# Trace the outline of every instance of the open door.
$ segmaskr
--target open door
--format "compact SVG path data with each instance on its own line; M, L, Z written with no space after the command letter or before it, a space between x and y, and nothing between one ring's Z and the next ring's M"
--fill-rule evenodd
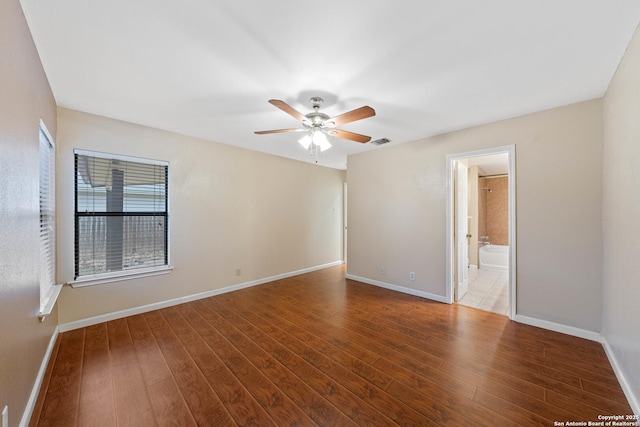
M455 196L455 232L457 266L456 269L456 287L455 300L458 301L465 295L468 289L468 271L469 259L467 234L468 236L468 169L466 165L457 160L456 165Z

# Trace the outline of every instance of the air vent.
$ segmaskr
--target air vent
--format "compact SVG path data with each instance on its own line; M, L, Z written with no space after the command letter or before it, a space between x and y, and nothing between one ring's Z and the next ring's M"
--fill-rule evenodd
M387 138L380 138L382 139L378 139L371 142L371 144L379 146L385 144L389 143L391 141Z

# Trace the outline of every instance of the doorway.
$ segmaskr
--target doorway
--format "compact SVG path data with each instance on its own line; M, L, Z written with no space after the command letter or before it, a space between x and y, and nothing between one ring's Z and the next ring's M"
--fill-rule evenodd
M515 192L515 145L447 155L447 180L446 299L448 303L458 303L502 314L514 319L516 312L516 267ZM496 215L496 209L503 212Z

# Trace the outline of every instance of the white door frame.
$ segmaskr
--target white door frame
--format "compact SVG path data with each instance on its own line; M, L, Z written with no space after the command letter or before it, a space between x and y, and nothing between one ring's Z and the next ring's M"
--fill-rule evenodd
M517 313L516 298L516 270L517 266L516 257L516 176L515 145L509 145L474 151L446 155L446 277L446 288L445 299L447 303L452 304L454 291L454 259L454 223L453 219L454 209L454 161L466 158L504 153L508 153L509 173L508 191L509 195L509 289L510 301L508 315L512 321Z
M346 265L347 261L348 241L348 229L347 224L348 214L347 207L348 201L347 186L347 182L344 182L343 187L343 261Z
M454 254L457 274L454 275L455 283L453 297L454 301L459 301L466 293L468 289L468 281L469 251L468 247L469 241L468 237L469 233L468 226L469 221L468 210L468 170L467 165L463 162L454 162L455 173L454 184L455 188L454 203L454 218L455 224L453 228L454 232L454 237L457 253L454 249Z

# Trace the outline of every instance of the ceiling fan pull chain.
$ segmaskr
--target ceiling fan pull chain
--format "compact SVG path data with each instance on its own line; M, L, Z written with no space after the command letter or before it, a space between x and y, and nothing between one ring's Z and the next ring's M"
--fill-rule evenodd
M314 157L315 163L318 163L318 153L319 149L318 146L313 143L311 143L308 150L310 156Z

